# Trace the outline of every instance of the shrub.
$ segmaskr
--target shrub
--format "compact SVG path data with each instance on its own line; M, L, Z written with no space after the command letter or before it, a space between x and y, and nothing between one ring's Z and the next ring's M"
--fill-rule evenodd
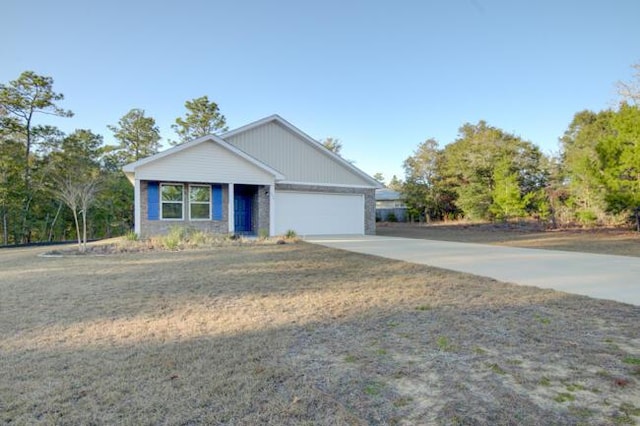
M175 232L173 227L168 233L160 238L160 242L162 246L166 249L171 250L178 250L180 243L180 235L177 230Z
M398 220L394 212L389 212L386 219L389 222L397 222Z
M190 245L195 246L200 246L205 244L211 241L211 239L210 234L200 230L194 230L188 237L188 241Z
M127 241L138 241L138 235L134 232L136 231L129 231L124 235L124 239Z
M290 229L286 231L285 235L284 235L286 239L296 239L298 235L297 235L296 231Z
M261 228L258 231L258 238L262 240L266 240L269 236L269 232L267 229Z
M597 221L598 217L596 213L590 210L584 210L577 212L577 218L580 224L584 226L594 225Z
M160 242L163 247L169 250L175 250L180 249L181 245L185 244L189 241L189 237L195 232L193 229L182 226L176 225L170 228L167 234L160 238Z
M165 249L172 250L177 250L179 247L180 243L179 239L178 239L174 236L166 235L168 236L164 236L161 240L161 243Z

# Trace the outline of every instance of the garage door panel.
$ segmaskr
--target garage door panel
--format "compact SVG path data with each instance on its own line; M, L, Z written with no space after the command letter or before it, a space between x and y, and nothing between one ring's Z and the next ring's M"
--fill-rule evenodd
M360 194L339 194L313 193L286 191L276 191L275 196L275 223L276 233L281 234L291 229L301 235L352 234L364 234L364 197Z

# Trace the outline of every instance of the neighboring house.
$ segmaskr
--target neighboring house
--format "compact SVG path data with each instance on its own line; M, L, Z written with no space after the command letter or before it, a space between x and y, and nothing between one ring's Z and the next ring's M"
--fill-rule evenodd
M391 213L397 221L402 222L406 221L407 215L407 208L399 192L386 188L382 188L375 191L376 205L376 219L382 221L387 221Z
M165 233L174 225L185 225L216 233L257 234L261 231L273 236L292 230L301 235L344 234L375 234L375 189L381 187L378 182L277 115L274 115L220 135L208 135L126 165L123 170L135 187L135 233L146 236Z

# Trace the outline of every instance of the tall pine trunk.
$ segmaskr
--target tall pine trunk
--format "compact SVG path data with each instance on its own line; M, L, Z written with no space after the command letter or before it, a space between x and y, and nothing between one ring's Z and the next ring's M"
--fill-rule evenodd
M30 243L31 236L30 219L30 207L32 199L31 194L27 193L22 212L21 231L20 233L21 237L20 239L22 243Z
M25 164L24 177L25 197L22 215L21 243L29 243L31 231L30 226L30 206L33 196L31 192L31 173L29 161L30 157L30 151L32 143L31 128L31 121L33 113L33 108L27 117L26 126L26 131Z
M59 202L58 208L56 214L53 219L50 229L48 239L49 242L51 242L53 238L55 226L57 220L61 211L63 204Z
M5 246L8 245L8 232L7 209L5 209L7 208L3 209L3 243Z

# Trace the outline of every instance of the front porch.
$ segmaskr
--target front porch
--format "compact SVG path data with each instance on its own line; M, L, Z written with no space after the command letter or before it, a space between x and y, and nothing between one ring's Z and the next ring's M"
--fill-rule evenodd
M270 214L273 210L272 205L273 199L271 195L271 186L262 185L228 184L229 196L229 233L243 235L254 236L266 231L269 235L273 235L273 231L271 228Z
M173 226L186 226L208 232L220 234L235 234L251 236L262 234L274 235L273 204L273 185L221 183L136 181L135 186L136 203L135 222L135 230L138 235L147 236L166 234Z

